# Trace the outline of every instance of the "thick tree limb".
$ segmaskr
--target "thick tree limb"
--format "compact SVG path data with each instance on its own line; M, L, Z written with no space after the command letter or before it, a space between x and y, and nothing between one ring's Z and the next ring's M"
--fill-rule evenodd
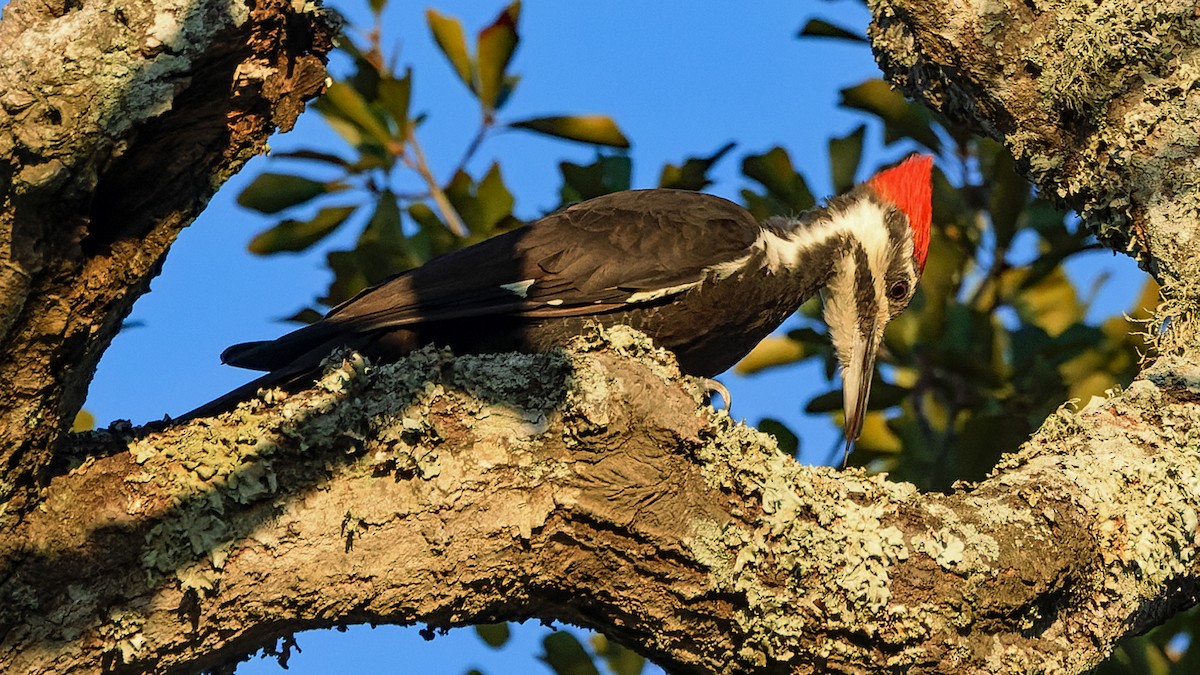
M144 293L179 230L191 221L219 185L253 155L264 151L267 136L277 128L290 129L304 102L323 88L323 56L331 47L332 26L310 9L281 0L254 3L191 0L51 2L14 0L5 7L0 29L0 196L0 383L0 504L39 483L57 438L72 425L98 360L137 297Z
M614 329L603 352L586 345L563 356L458 357L430 350L360 377L351 361L327 375L317 392L155 433L127 430L89 436L89 451L111 451L53 480L45 510L31 515L3 549L0 659L29 674L110 668L117 672L186 672L217 666L288 631L357 621L426 622L435 627L535 617L592 625L641 647L672 672L1078 672L1099 662L1117 637L1149 626L1194 596L1198 577L1197 536L1200 490L1195 397L1200 394L1200 369L1184 380L1159 368L1116 399L1052 417L1028 446L985 483L950 496L924 495L878 476L799 466L764 436L700 405L697 387L680 379L672 361L631 330Z

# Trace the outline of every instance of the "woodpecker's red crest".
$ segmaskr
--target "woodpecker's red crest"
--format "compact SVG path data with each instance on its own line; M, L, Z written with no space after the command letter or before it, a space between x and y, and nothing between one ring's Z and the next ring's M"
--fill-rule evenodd
M868 183L883 198L894 204L907 216L913 236L914 252L922 272L924 268L930 237L931 213L931 171L933 159L931 155L912 155L896 166L878 173Z

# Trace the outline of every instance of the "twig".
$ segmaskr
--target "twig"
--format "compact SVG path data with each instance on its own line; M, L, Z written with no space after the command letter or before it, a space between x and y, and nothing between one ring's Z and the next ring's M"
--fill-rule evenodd
M465 170L467 164L477 151L494 124L494 118L490 115L485 115L481 122L480 127L464 152L454 171L455 175L460 172Z
M430 194L442 215L449 230L459 237L465 237L469 234L459 215L451 204L430 170L425 156L418 142L411 123L406 133L408 145L412 148L415 158L404 156L405 164L417 172L428 186Z

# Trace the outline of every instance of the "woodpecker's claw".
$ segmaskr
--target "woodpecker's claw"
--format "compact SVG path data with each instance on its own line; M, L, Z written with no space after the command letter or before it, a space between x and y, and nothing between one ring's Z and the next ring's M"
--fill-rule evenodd
M732 399L729 391L722 383L714 379L708 378L699 378L705 390L706 396L711 406L713 394L719 394L724 404L723 408L726 413L730 412Z

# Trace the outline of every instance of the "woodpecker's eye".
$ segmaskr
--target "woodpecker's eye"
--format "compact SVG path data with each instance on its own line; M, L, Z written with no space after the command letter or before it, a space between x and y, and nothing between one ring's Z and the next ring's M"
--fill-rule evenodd
M890 286L887 294L889 299L893 301L902 301L907 297L909 288L907 283L903 281L897 281Z

